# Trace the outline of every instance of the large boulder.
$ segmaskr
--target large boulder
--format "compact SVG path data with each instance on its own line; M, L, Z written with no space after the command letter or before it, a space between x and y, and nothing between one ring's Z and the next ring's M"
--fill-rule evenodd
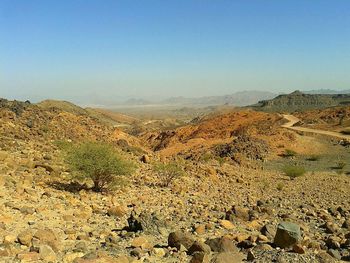
M163 233L167 227L167 225L165 221L161 218L161 216L156 213L140 212L142 213L138 214L134 211L132 211L130 217L127 219L128 223L128 227L127 229L132 232L135 232L142 231L146 234L154 235L158 235Z
M192 256L192 260L191 258L190 263L210 263L210 255L204 252L195 252Z
M213 252L238 252L238 251L237 247L233 244L232 240L226 237L222 237L220 238L216 238L207 240L205 243L210 247Z
M177 231L170 233L168 237L168 244L170 247L174 247L180 250L181 246L182 246L188 250L193 244L194 242L194 240L190 234L185 232L180 231Z
M203 252L207 254L210 254L211 250L210 246L200 241L195 241L192 245L188 250L188 254L191 255L195 253L196 252Z
M277 231L274 240L274 244L277 246L282 248L286 248L291 246L297 243L301 238L300 226L294 223L288 222L280 222L277 227Z
M245 221L248 221L250 218L250 212L248 208L246 208L238 206L233 206L230 210L226 212L226 214L225 218L233 222L237 220L238 219Z

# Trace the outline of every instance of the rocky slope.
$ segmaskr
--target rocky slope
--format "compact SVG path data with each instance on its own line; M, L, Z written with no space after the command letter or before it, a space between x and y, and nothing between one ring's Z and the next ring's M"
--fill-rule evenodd
M186 174L174 181L169 187L160 187L161 179L153 169L152 161L157 161L160 157L157 153L149 151L147 158L139 159L144 153L125 151L124 156L138 163L138 170L127 178L128 183L115 192L106 194L94 193L84 186L71 179L71 172L62 160L61 151L53 141L107 140L121 149L120 139L114 137L115 130L105 126L88 117L52 110L44 110L32 104L1 100L0 121L0 262L72 262L76 263L109 262L222 262L334 262L350 259L350 231L349 176L324 173L313 173L291 180L280 172L241 166L234 162L220 162L214 159L202 161L178 159L178 164ZM259 132L254 124L260 121L269 125L268 118L279 118L260 113L255 116L252 112L231 113L241 122L232 124L233 117L225 116L210 117L188 129L183 130L178 140L187 140L199 135L210 140L214 135L225 139L236 128L242 127L252 131L247 135ZM254 145L257 141L248 138L249 145Z
M335 107L321 110L317 110L307 111L297 114L297 115L302 121L301 125L305 126L316 127L321 129L332 130L341 130L345 128L350 127L350 105L345 107Z
M270 151L271 156L277 154L282 143L285 142L288 146L288 142L293 141L293 135L287 131L280 128L280 124L283 122L283 118L276 114L272 114L247 110L238 110L227 113L220 113L208 115L202 118L194 119L191 124L175 129L158 132L146 133L141 137L149 146L163 156L171 156L180 154L188 158L196 159L197 157L209 152L215 152L216 148L232 142L235 138L241 134L260 139L266 142L273 150Z

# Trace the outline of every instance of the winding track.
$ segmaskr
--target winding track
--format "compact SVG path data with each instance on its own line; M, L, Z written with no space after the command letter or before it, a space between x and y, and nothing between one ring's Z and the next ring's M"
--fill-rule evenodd
M292 115L283 115L283 116L287 121L288 119L288 123L282 125L282 127L293 130L298 131L325 135L335 137L337 138L350 140L350 135L346 135L339 132L322 130L316 129L307 128L298 126L292 126L294 125L300 121L298 118Z

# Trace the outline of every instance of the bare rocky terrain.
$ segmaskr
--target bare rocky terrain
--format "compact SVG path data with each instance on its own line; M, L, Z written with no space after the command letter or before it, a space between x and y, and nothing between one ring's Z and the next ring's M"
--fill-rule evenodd
M307 94L300 91L295 91L289 94L283 94L269 100L263 100L254 106L256 109L269 112L273 112L280 111L285 112L302 111L306 111L314 109L323 109L331 107L342 106L348 106L350 103L350 94Z
M76 112L71 108L37 105L26 102L8 101L1 99L0 107L0 262L72 262L76 263L107 262L214 262L218 263L253 262L333 262L350 261L350 178L347 174L350 165L348 157L342 158L345 168L336 170L310 169L302 176L290 179L275 163L300 164L302 158L330 152L348 154L350 149L348 144L341 144L338 139L299 133L281 127L285 121L279 114L246 110L218 113L195 119L190 123L172 129L145 131L135 136L127 133L106 120L109 115L104 112L103 120L96 114ZM72 172L64 162L62 146L88 140L109 142L127 159L137 164L137 168L114 192L98 193L91 191L89 182L76 181L72 177ZM162 179L155 172L153 162L174 160L184 172L183 176L174 180L167 188L160 185ZM293 150L293 156L282 156L288 150Z

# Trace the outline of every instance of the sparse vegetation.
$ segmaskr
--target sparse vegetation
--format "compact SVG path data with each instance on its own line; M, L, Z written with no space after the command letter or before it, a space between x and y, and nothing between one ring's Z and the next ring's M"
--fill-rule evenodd
M92 142L86 142L84 143L75 145L70 148L67 152L65 160L69 165L74 173L74 176L79 179L90 179L93 183L92 191L101 192L107 190L112 190L117 186L120 179L119 176L124 175L129 175L133 170L134 166L131 162L127 161L110 145L104 143Z
M318 155L312 155L306 159L309 161L316 161L320 160L320 156Z
M154 170L157 174L160 180L160 181L159 185L163 187L168 187L175 180L183 176L185 173L179 163L172 161L173 162L165 163L158 163L154 165Z
M202 162L206 162L204 163L211 161L209 160L213 159L213 155L210 153L206 153L202 155L201 154L200 161Z
M345 168L346 164L346 162L342 161L338 161L334 167L335 169L342 170Z
M218 162L221 167L226 161L225 158L219 156L215 158Z
M72 146L72 143L70 141L64 140L56 140L53 142L53 146L54 145L59 149L64 151L68 151Z
M285 149L284 154L283 152L283 157L294 157L298 154L293 150L289 149Z
M306 173L306 169L305 168L301 166L291 165L285 165L287 166L283 167L283 171L285 174L287 176L293 179L304 175Z

